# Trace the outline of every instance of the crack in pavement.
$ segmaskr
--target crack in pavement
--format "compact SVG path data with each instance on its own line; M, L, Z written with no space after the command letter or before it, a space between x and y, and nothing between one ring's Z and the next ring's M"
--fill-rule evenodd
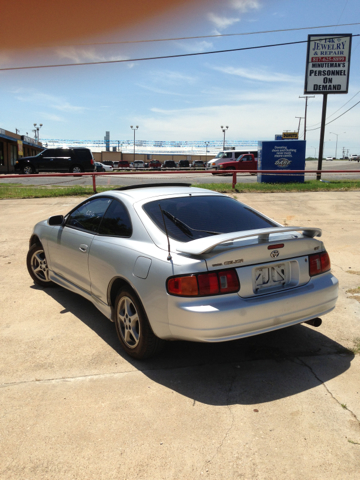
M235 380L237 376L237 375L236 371L232 376L230 382L227 395L227 401L226 406L230 413L231 417L231 421L230 425L224 435L211 458L205 461L202 468L200 470L199 479L205 469L210 465L214 459L219 453L225 441L233 427L235 419L230 404L230 398Z
M350 413L356 421L360 428L360 421L354 412L351 410L346 406L344 407L342 403L335 397L328 387L325 382L320 379L320 378L315 372L312 367L305 362L305 361L298 357L296 357L297 360L310 371L313 375L326 390L334 401L343 408L350 412Z

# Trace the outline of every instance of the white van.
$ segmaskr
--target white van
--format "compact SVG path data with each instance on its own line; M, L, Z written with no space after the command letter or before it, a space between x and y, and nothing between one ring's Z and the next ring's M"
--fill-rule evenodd
M234 161L240 156L244 154L250 153L254 155L256 159L258 155L258 150L250 150L240 149L242 150L236 149L238 150L230 150L220 151L216 156L216 157L208 161L206 165L206 169L210 169L221 163L228 161Z

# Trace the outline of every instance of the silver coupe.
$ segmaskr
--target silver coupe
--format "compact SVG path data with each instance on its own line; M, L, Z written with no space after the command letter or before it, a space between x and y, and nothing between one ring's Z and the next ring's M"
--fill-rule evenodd
M305 322L318 326L322 321L318 318L334 309L338 294L338 281L331 272L330 260L323 243L314 237L322 235L319 228L284 226L242 203L225 195L185 184L159 184L125 187L92 196L65 215L56 215L37 224L31 236L27 261L28 270L35 283L43 287L59 285L81 295L92 302L107 318L115 322L117 334L124 350L133 358L144 359L156 354L167 340L184 340L202 342L223 342L259 334Z

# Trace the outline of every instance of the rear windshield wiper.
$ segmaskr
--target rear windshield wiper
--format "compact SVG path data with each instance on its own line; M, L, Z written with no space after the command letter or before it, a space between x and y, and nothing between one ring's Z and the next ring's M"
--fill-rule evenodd
M191 230L194 231L202 232L207 233L211 235L215 235L223 233L221 232L217 232L199 229L192 228L182 221L167 211L163 210L164 215L165 215L177 226L178 226L181 231L189 236L193 237Z

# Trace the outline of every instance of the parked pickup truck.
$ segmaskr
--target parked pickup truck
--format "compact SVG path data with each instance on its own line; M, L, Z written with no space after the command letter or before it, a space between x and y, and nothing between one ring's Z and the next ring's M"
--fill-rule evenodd
M216 166L218 172L213 172L213 175L219 174L219 171L230 170L257 170L257 161L253 154L244 154L239 156L236 160L232 161L226 161L221 163ZM255 173L252 174L255 175Z

